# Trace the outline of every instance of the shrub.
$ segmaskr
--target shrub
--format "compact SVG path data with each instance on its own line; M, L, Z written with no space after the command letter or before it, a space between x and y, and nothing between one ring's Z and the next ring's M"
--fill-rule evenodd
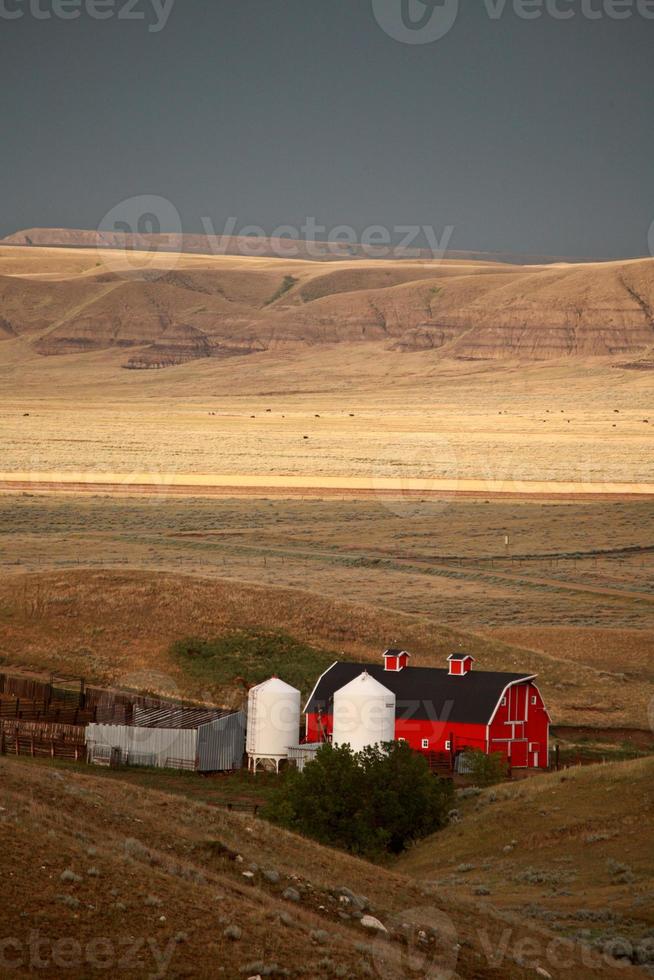
M212 639L190 637L175 642L171 647L174 658L184 667L185 671L196 679L205 683L228 684L242 676L250 685L261 682L276 674L306 695L311 689L316 677L335 661L335 655L311 646L280 630L234 630Z
M477 748L465 751L464 758L465 771L477 786L489 786L497 784L507 778L508 766L505 757L500 753L487 754Z
M275 302L293 288L293 287L299 280L291 275L286 275L284 278L282 283L271 297L264 304L265 307Z
M412 841L438 830L446 824L453 800L452 784L432 775L424 758L404 743L394 742L381 747L373 747L356 754L347 746L324 745L302 772L290 771L263 813L268 819L327 844L369 857L378 856L384 852L399 853Z

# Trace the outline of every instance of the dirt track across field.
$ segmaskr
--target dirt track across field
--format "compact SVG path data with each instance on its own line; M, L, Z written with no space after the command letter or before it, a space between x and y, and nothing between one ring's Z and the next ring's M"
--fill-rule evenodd
M477 498L489 496L518 499L595 500L634 500L654 497L654 484L602 484L595 487L591 484L508 481L415 479L411 480L297 476L207 475L162 475L154 479L146 474L123 475L119 474L35 474L33 478L22 474L0 473L0 491L10 492L89 493L111 495L152 495L254 497L266 496L318 498L340 496L351 498L391 497L411 498Z

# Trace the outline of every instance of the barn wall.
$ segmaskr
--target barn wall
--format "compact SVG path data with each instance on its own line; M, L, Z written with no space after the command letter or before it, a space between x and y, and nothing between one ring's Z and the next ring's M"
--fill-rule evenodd
M486 751L486 725L440 722L436 722L426 719L413 719L406 721L396 718L395 737L404 739L415 751L446 752L445 743L453 738L454 742L453 751L465 748L478 748ZM310 713L307 717L307 738L309 742L320 741L320 733L317 716ZM322 715L323 729L330 735L332 730L332 716ZM429 739L429 748L422 749L422 739Z
M464 748L478 748L484 751L500 752L507 756L515 768L547 768L549 764L549 717L538 688L532 683L527 682L513 685L506 692L506 705L500 705L490 726L482 725L433 721L426 719L396 719L395 737L405 739L411 747L418 751L446 752L445 743L452 740L452 751L458 751ZM321 741L323 730L329 737L332 732L332 715L322 714L322 732L316 714L306 714L306 728L307 742ZM422 739L429 739L429 747L423 750ZM536 704L531 703L532 697L536 697Z
M540 694L535 685L527 683L513 686L507 693L506 705L500 705L489 729L490 739L490 752L503 752L515 767L545 768L549 765L548 748L549 718ZM532 697L536 697L536 705L531 704Z
M198 759L198 769L203 772L232 770L241 768L245 749L245 712L236 712L232 714L199 727L197 747Z
M87 726L86 733L87 746L92 743L120 748L123 761L137 761L142 764L164 767L169 763L175 768L195 768L197 751L197 731L190 729L165 729L99 724L94 723Z

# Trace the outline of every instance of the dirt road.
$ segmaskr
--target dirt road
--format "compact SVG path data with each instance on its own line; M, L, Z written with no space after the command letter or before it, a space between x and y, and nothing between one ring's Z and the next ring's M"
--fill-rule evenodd
M517 481L369 478L360 477L184 474L44 473L0 473L0 491L10 492L99 493L110 495L147 494L243 496L316 497L334 496L357 497L472 497L499 496L511 498L597 499L645 499L654 496L654 483L604 483L598 484L543 481Z

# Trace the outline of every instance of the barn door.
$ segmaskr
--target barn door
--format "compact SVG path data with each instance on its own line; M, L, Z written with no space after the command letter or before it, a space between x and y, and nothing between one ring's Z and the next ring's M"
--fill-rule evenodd
M526 740L522 741L512 741L509 743L510 757L510 763L513 768L526 768L528 764L528 743Z

